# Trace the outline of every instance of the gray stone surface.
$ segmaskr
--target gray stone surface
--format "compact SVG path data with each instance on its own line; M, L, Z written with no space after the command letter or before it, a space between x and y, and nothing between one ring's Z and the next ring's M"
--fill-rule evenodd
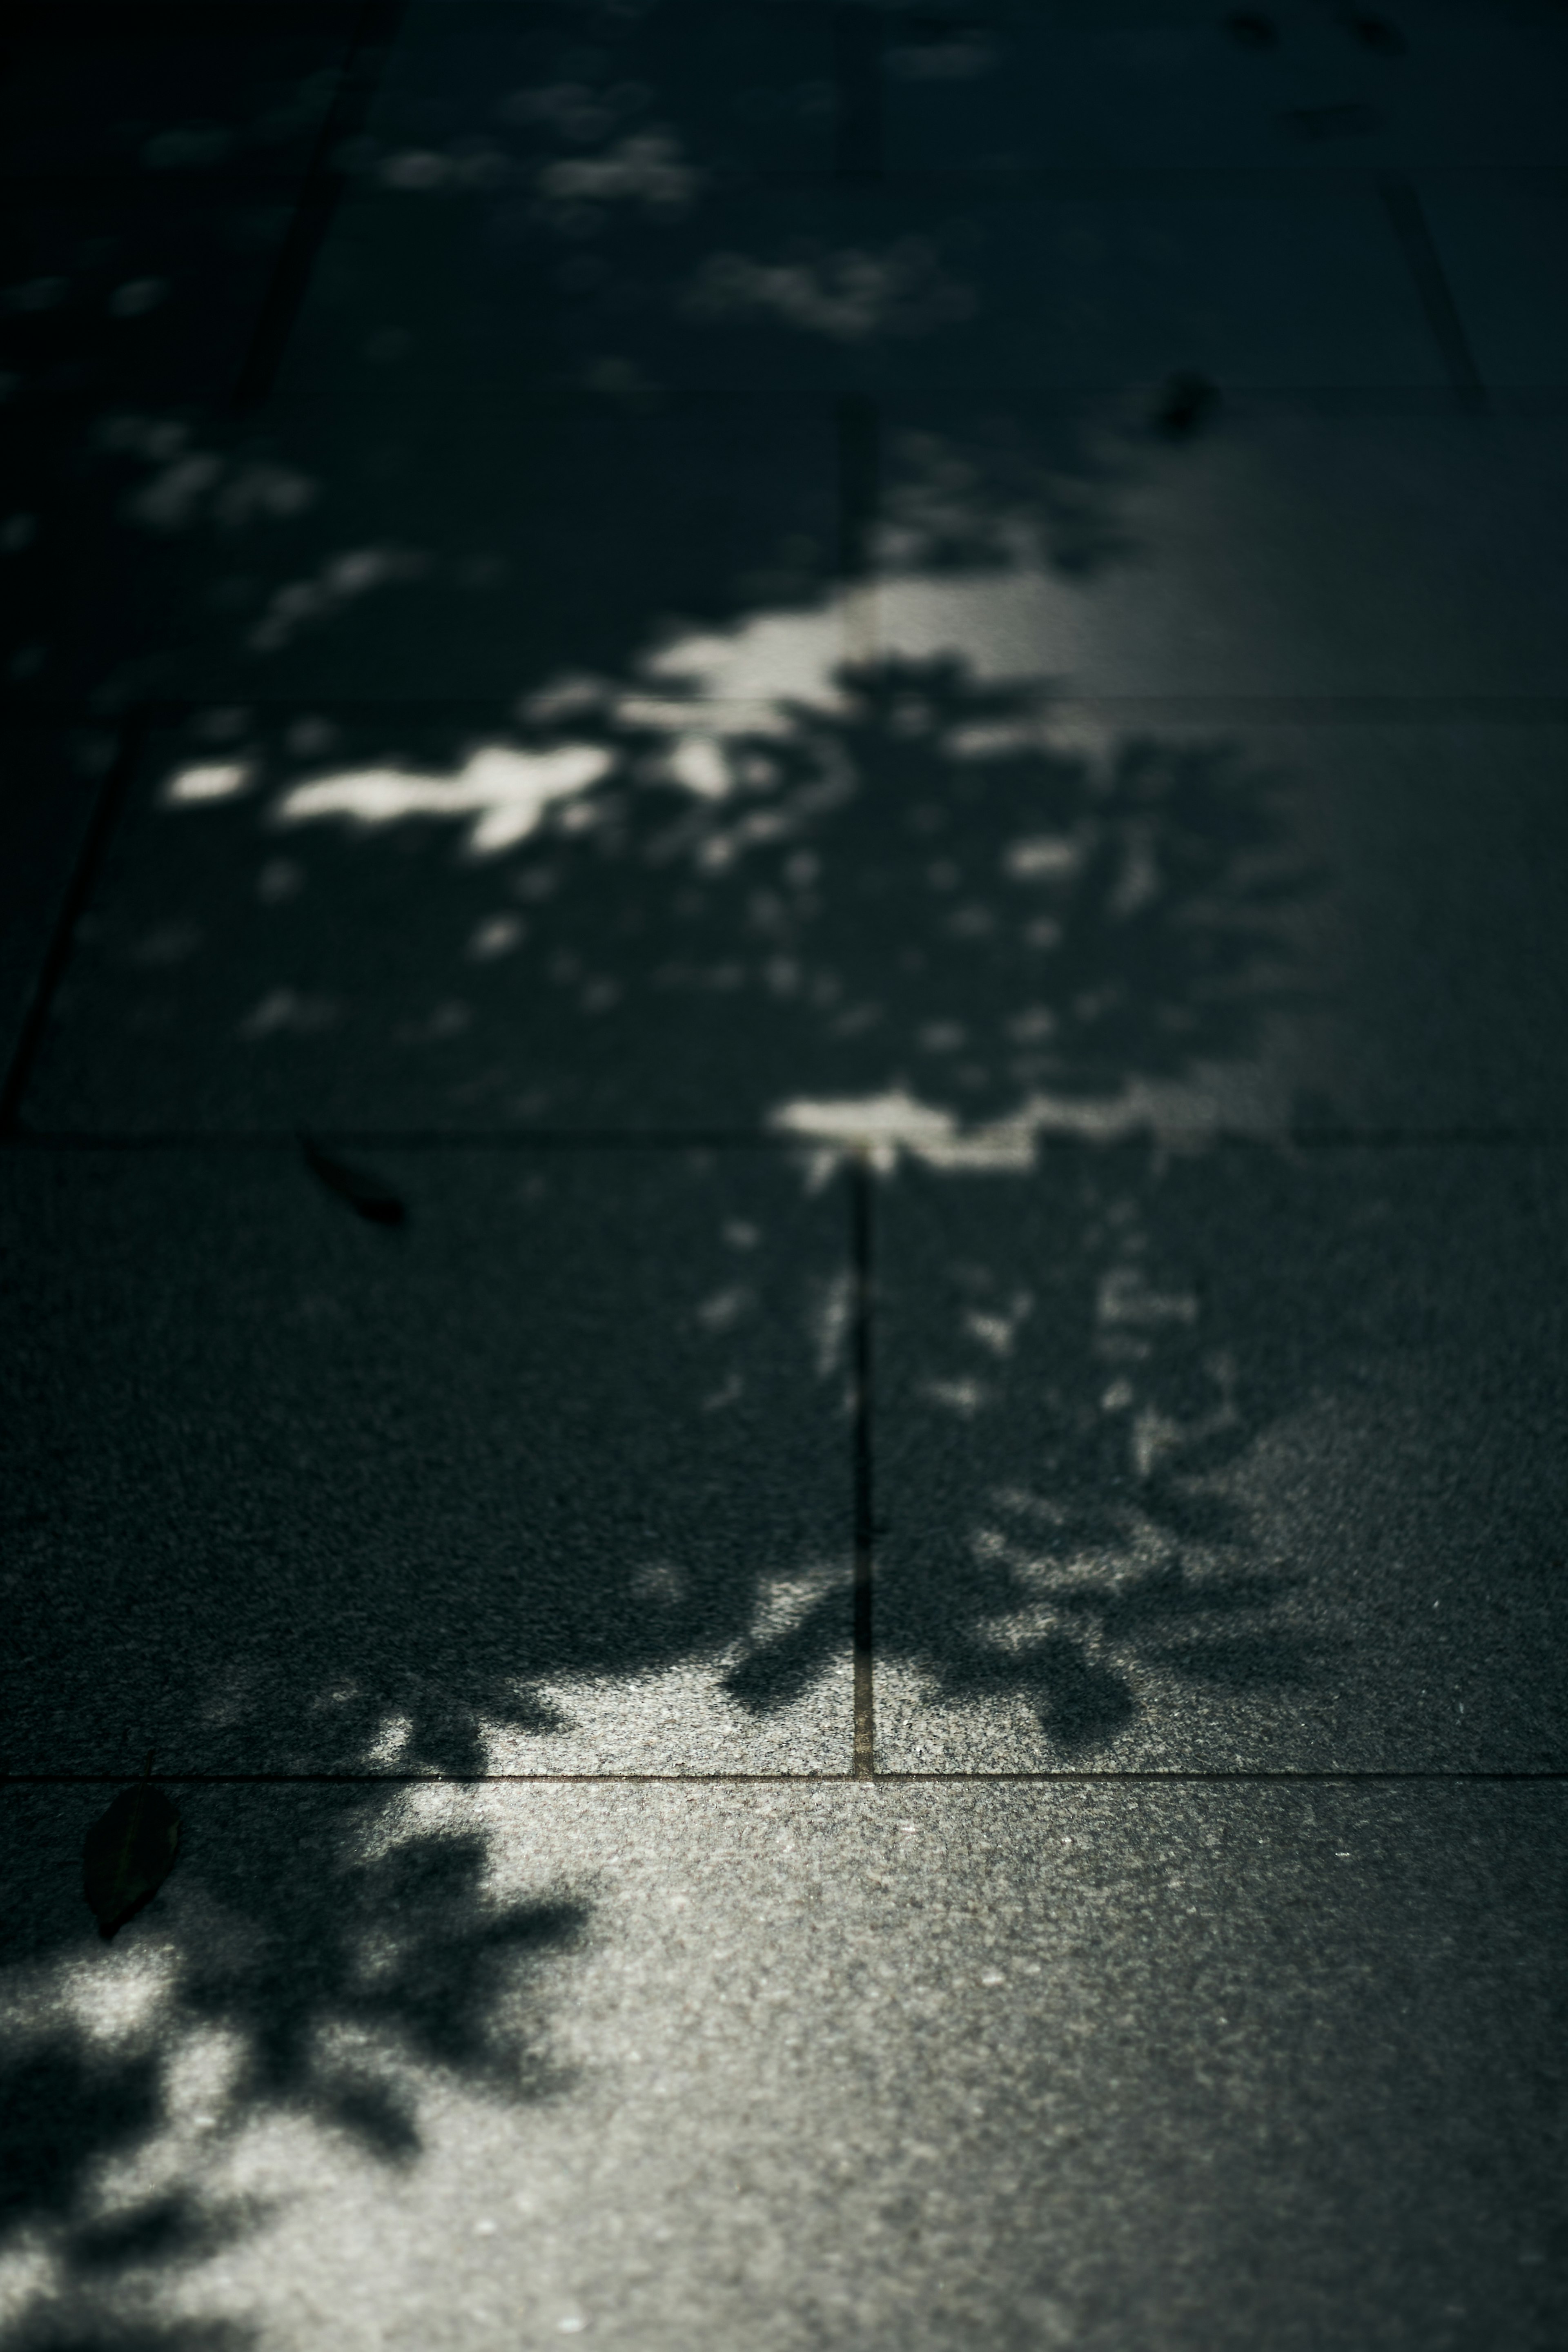
M888 1770L1564 1769L1568 1722L1559 1666L1568 1601L1562 1538L1566 1495L1555 1431L1563 1412L1563 1314L1552 1268L1564 1246L1559 1155L1521 1150L1234 1150L1182 1156L1132 1150L1052 1154L1031 1176L904 1173L878 1214L878 1761Z
M26 1019L104 760L144 744L0 1165L0 2330L8 2352L286 2352L590 2342L668 2352L1558 2352L1568 2319L1563 2134L1563 730L1568 703L1562 290L1564 12L1553 0L994 2L979 14L713 0L423 0L378 5L32 1L7 11L1 107L0 1043ZM107 1946L82 1900L83 1832L152 1748L184 1823L168 1884ZM300 1126L398 1192L403 1224L369 1223L300 1156ZM851 1670L855 1535L874 1547L874 1688ZM870 1696L884 1779L849 1777Z
M417 1155L342 1146L406 1200L402 1229L364 1222L284 1149L6 1154L7 1740L12 1769L109 1770L153 1744L170 1770L847 1770L850 1458L841 1355L847 1210L837 1188L807 1197L799 1174L764 1157Z
M77 1848L107 1790L7 1789L4 1814L26 1909L5 1922L5 2126L30 2155L41 2110L49 2159L24 2173L0 2282L10 2342L279 2347L553 2345L571 2335L617 2347L1432 2347L1546 2352L1563 2333L1563 1795L1560 1788L1209 1785L1019 1788L220 1790L175 1788L185 1848L153 1906L105 1949L79 1896Z

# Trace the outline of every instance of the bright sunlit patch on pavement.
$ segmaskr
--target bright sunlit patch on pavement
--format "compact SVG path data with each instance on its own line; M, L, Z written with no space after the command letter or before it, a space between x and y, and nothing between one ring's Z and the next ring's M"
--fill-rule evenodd
M196 763L176 772L166 782L163 796L166 804L176 806L204 805L232 799L247 791L256 774L251 763L245 761Z
M533 833L549 809L575 796L601 779L612 764L613 754L602 746L576 744L534 753L497 747L481 748L456 775L441 776L390 768L358 771L314 779L287 791L273 810L273 822L290 825L335 817L367 829L418 816L471 818L466 846L470 856L482 857L503 854Z
M902 1088L863 1097L795 1098L771 1113L769 1125L814 1147L810 1176L815 1186L826 1181L847 1155L859 1155L880 1173L891 1172L901 1154L928 1166L952 1171L1010 1173L1032 1170L1041 1138L1053 1134L1110 1143L1143 1133L1173 1147L1208 1142L1217 1131L1268 1132L1279 1125L1283 1108L1260 1066L1205 1066L1189 1079L1164 1081L1130 1080L1116 1096L1091 1097L1030 1092L1013 1112L964 1129L952 1113L921 1102Z

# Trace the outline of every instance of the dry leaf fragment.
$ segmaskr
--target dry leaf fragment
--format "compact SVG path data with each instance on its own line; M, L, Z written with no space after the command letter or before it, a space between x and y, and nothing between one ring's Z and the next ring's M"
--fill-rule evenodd
M300 1140L306 1163L319 1181L343 1200L363 1218L384 1224L397 1225L405 1222L405 1209L403 1201L377 1177L342 1162L321 1150L310 1136L300 1132Z
M1186 438L1207 421L1219 403L1218 388L1200 374L1184 372L1172 377L1167 383L1154 421L1160 429L1170 438Z
M151 1781L153 1753L149 1750L142 1780L120 1792L87 1832L83 1852L85 1897L98 1921L101 1936L108 1940L153 1897L173 1866L179 1842L179 1819L172 1800Z

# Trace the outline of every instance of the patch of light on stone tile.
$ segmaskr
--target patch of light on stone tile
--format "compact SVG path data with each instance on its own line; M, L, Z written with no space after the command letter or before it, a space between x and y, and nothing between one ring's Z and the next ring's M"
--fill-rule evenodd
M1082 841L1068 836L1037 836L1011 843L1003 856L1003 868L1011 877L1020 880L1052 880L1070 877L1082 864L1086 847Z
M764 612L724 631L691 633L674 637L638 665L645 678L680 686L707 703L767 705L786 702L839 716L847 709L846 697L834 682L834 673L842 657L842 620L836 603L830 602L800 613ZM681 710L681 722L689 726L693 712Z
M689 734L680 737L668 760L668 772L673 778L700 798L722 799L732 790L731 778L721 750L710 737Z
M15 2324L28 2306L42 2305L54 2292L61 2261L51 2242L52 2233L37 2226L17 2230L0 2254L0 2323Z
M247 2036L236 2027L206 2022L188 2028L170 2055L163 2069L163 2094L164 2109L172 2123L197 2132L210 2128L245 2074L250 2048Z
M1027 1172L1036 1163L1038 1139L1053 1133L1112 1143L1141 1133L1173 1146L1209 1140L1217 1130L1268 1131L1279 1125L1285 1109L1267 1072L1253 1065L1202 1066L1188 1079L1156 1082L1132 1076L1114 1097L1086 1097L1032 1093L1003 1118L963 1129L952 1113L918 1100L902 1088L863 1097L799 1098L777 1107L770 1115L770 1126L821 1148L811 1172L814 1184L823 1181L822 1154L830 1167L847 1153L858 1153L886 1174L902 1154L938 1170L975 1172Z
M527 924L521 918L510 913L502 913L484 919L475 928L467 944L466 954L471 961L492 961L511 952L521 944L527 934Z
M165 2013L177 1988L178 1958L165 1948L121 1942L110 1954L70 1958L61 1966L14 1972L8 1979L4 2016L0 2021L0 2049L21 2050L32 2042L68 2035L80 2038L100 2053L139 2045Z
M364 1759L367 1764L377 1766L390 1766L405 1759L414 1735L413 1721L407 1715L395 1714L386 1717L373 1740L367 1745Z
M847 1585L843 1571L809 1568L765 1580L748 1635L715 1654L659 1671L552 1678L529 1684L520 1721L483 1715L476 1726L487 1772L549 1775L601 1772L848 1771L851 1666L847 1600L841 1639L829 1643L812 1685L784 1706L750 1709L727 1690L724 1678L751 1659L757 1644L775 1642L804 1616L835 1580ZM541 1705L557 1716L559 1728L534 1728ZM658 1610L658 1598L644 1594L644 1607Z
M538 753L493 746L481 749L454 775L445 776L389 768L350 772L310 780L285 792L271 812L273 822L286 826L336 818L363 828L374 828L421 815L468 820L468 853L474 857L497 856L534 833L548 809L573 798L601 779L613 762L613 754L602 745L570 744Z
M993 1393L981 1381L966 1377L953 1380L931 1380L921 1384L921 1392L929 1401L968 1419L982 1411Z
M255 780L255 766L247 761L195 763L178 770L165 783L161 798L165 805L179 806L205 805L234 799L247 790Z
M313 1034L331 1026L338 1017L338 1007L330 1000L310 997L285 986L268 992L238 1024L237 1034L251 1043L279 1034Z
M771 315L794 329L849 345L880 333L920 335L972 314L978 305L974 292L942 268L934 246L912 236L878 251L848 247L815 260L766 262L732 251L714 253L702 263L682 306L697 318Z

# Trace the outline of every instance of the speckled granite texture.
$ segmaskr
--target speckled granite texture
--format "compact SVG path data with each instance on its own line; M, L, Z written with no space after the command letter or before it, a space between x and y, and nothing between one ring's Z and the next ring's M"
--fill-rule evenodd
M0 2338L2 2352L486 2352L572 2339L661 2352L1554 2352L1568 2331L1563 2084L1568 860L1568 12L1559 0L17 0L0 43ZM82 1899L83 1837L143 1768L180 1811L173 1870L108 1942Z

